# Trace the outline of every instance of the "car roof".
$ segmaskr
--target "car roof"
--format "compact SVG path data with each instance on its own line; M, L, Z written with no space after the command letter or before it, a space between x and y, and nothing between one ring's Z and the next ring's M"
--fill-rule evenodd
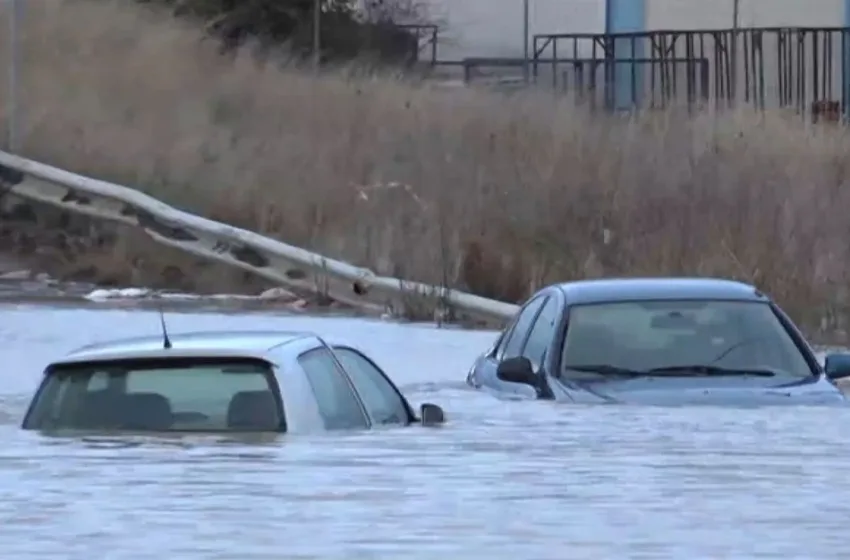
M705 299L768 302L769 298L752 285L730 280L710 278L659 277L657 278L619 278L586 280L564 283L557 285L564 293L569 304L582 304L650 300Z
M164 348L162 335L118 339L100 343L89 344L73 351L55 363L79 362L93 360L180 357L248 357L263 358L271 348L294 341L310 337L319 338L314 333L303 331L203 331L168 335L172 348Z

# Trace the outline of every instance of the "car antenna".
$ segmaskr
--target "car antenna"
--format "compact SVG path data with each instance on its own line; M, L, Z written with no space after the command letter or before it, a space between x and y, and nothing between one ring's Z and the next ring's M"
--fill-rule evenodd
M163 341L163 349L172 349L172 344L169 337L165 320L164 311L161 305L157 307L162 331Z

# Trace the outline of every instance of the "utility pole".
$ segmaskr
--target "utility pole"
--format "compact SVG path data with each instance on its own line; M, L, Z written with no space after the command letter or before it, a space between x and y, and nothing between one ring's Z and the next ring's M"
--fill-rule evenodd
M523 65L524 79L525 83L529 83L530 79L529 42L530 10L530 4L529 0L523 0Z
M732 26L731 49L731 71L732 73L730 86L731 86L732 99L737 103L738 94L737 90L738 76L738 38L740 26L740 0L732 0L733 4L733 19Z
M20 58L19 21L21 17L22 0L6 0L9 9L7 34L9 58L7 62L7 91L6 110L7 116L6 149L13 153L18 151L19 110L18 101Z
M322 0L314 0L313 9L313 39L312 43L313 55L313 63L314 71L318 72L321 64L321 31L320 27L321 23L321 8Z

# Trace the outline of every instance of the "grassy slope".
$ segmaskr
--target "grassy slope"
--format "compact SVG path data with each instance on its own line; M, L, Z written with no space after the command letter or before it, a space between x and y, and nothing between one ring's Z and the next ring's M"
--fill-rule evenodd
M850 251L850 191L844 188L850 145L842 130L805 127L798 119L777 113L761 117L744 112L690 116L674 112L646 114L631 120L587 115L567 104L534 92L509 99L473 90L438 91L389 80L354 81L339 75L321 77L254 63L248 54L226 59L191 26L116 0L54 0L27 3L23 118L26 156L101 178L138 186L173 204L391 274L439 283L446 276L453 285L483 294L516 301L544 282L590 276L681 274L733 276L757 283L784 302L798 319L815 326L827 312L842 314ZM159 284L208 290L235 290L246 280L156 248L130 233L104 248L78 248L62 265L69 273L84 270L114 281Z

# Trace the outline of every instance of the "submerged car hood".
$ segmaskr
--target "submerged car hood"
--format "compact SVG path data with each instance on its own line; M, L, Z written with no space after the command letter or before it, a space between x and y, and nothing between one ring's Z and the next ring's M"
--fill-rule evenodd
M746 406L819 404L849 404L840 390L823 376L801 380L795 380L786 378L734 377L651 377L632 379L609 379L566 382L564 386L582 389L578 391L569 391L570 396L577 402L583 402L590 396L589 402L606 402L669 405L696 405L700 404Z

